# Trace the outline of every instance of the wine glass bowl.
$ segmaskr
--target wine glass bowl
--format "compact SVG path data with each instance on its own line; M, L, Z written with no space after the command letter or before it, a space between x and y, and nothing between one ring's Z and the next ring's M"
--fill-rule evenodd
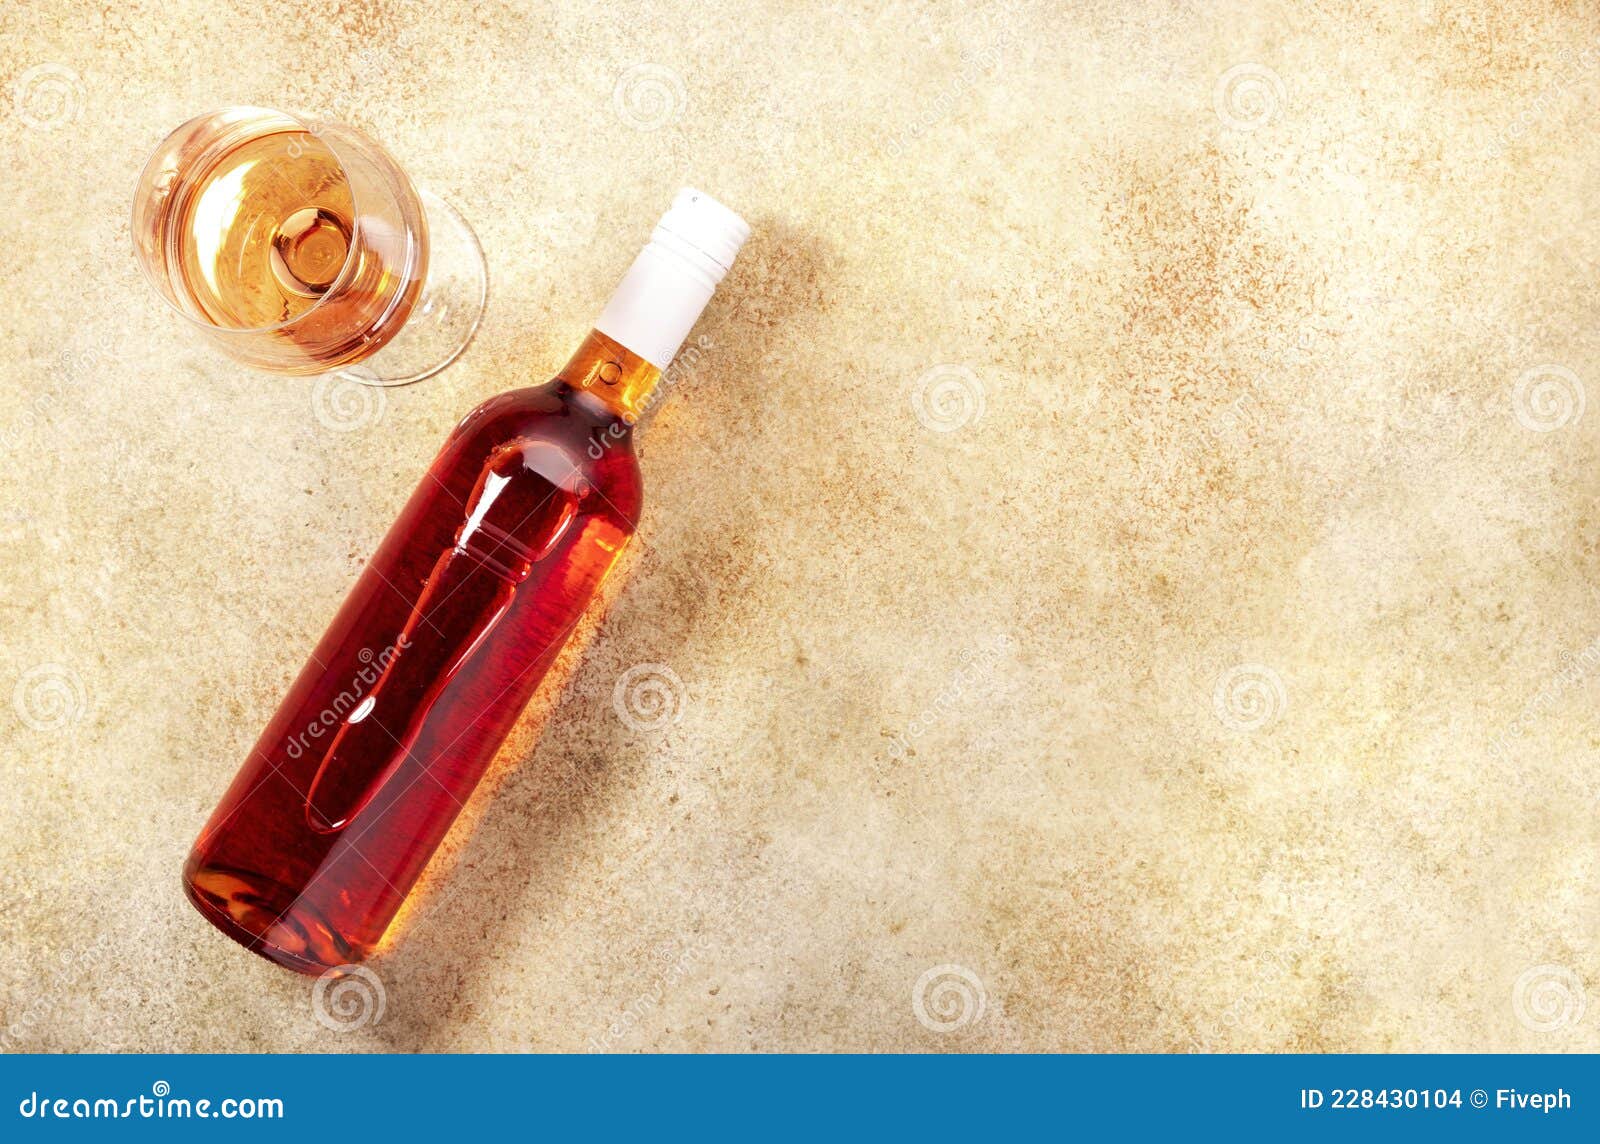
M135 197L132 226L136 255L147 278L167 303L239 361L274 372L303 375L341 370L372 384L401 384L427 377L457 357L475 330L484 300L483 258L469 227L440 200L421 194L380 144L349 126L317 123L263 108L229 107L190 120L167 137L145 166ZM451 244L445 275L429 275L438 250L429 215L438 217Z

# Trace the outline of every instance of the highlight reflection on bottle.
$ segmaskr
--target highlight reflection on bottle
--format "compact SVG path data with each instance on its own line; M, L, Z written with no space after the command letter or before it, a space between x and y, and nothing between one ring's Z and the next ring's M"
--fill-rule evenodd
M634 532L641 504L641 480L633 445L633 424L749 232L739 216L697 191L681 191L583 344L551 383L492 397L459 423L358 580L199 838L184 869L185 891L204 916L244 946L290 968L312 974L362 958L373 949Z

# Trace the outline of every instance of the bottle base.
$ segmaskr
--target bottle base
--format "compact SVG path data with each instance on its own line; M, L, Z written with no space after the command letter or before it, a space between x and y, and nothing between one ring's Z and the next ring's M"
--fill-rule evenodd
M249 950L285 968L316 977L334 968L362 960L369 951L344 940L314 911L299 902L295 893L259 875L215 866L201 866L185 870L183 881L185 894L198 911L220 931Z

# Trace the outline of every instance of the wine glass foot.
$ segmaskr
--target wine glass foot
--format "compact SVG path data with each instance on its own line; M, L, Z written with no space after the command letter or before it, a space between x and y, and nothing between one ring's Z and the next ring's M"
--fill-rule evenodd
M385 345L370 356L337 371L338 376L371 385L394 387L415 383L438 373L458 358L473 338L485 309L487 290L487 264L475 232L457 210L433 193L419 187L418 192L426 216L429 241L428 273L417 301L400 330Z

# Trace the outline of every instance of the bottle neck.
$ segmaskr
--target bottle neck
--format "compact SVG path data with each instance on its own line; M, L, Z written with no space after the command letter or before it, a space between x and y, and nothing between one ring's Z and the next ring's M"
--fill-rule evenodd
M633 425L644 412L661 375L660 369L598 330L592 330L557 376L560 381L595 398L614 415Z
M615 415L632 423L646 411L652 390L678 353L750 231L744 221L725 207L690 187L680 191L596 320L595 327L561 375L564 382L595 397Z

